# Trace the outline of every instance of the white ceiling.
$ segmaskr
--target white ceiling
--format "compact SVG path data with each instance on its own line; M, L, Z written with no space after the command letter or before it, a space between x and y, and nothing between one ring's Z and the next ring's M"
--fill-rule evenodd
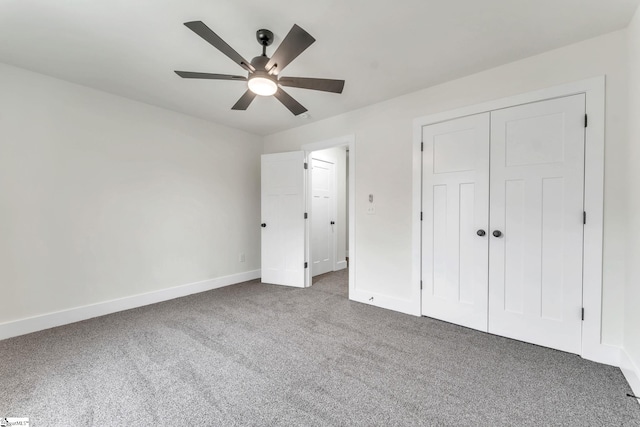
M294 0L1 0L0 5L0 61L90 87L263 135L294 127L338 114L625 27L640 0L318 0L314 1ZM345 79L346 85L342 95L291 88L286 90L309 110L310 118L295 117L273 97L256 99L247 111L230 111L231 107L246 89L243 82L181 79L172 70L180 70L235 74L244 74L242 69L181 24L194 20L202 20L247 60L261 53L254 32L261 27L273 30L276 40L266 54L271 54L295 22L318 40L285 69L281 75Z

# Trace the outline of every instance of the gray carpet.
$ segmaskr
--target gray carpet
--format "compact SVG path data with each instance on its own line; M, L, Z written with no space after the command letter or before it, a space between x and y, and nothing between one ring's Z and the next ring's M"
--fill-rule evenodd
M640 404L625 396L630 390L619 369L583 360L576 356L490 335L430 319L409 316L348 301L346 271L319 276L311 289L298 289L266 285L254 281L7 340L0 341L0 416L30 416L31 426L145 426L168 425L201 426L261 426L284 425L300 426L361 425L365 426L448 425L462 426L539 425L605 426L640 425Z

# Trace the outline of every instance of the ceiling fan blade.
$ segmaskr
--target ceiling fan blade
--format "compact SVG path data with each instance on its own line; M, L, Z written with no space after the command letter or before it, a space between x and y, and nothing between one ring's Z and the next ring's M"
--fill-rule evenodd
M343 80L324 79L316 78L292 77L282 77L277 81L280 85L284 86L315 90L336 93L342 93L344 87L345 81Z
M190 21L183 24L186 26L220 51L243 68L251 72L255 72L255 68L206 25L201 21Z
M232 108L232 110L246 110L249 106L256 96L256 94L249 90L247 90L236 103Z
M294 25L278 47L269 61L266 66L266 70L271 70L275 65L275 67L271 73L276 75L280 72L292 61L312 44L316 41L312 36L299 26L294 24Z
M226 80L238 80L245 81L248 79L243 76L233 75L219 74L203 73L199 72L179 71L174 71L177 75L183 78L194 79L203 79Z
M308 110L286 92L279 87L274 96L296 116L303 113Z

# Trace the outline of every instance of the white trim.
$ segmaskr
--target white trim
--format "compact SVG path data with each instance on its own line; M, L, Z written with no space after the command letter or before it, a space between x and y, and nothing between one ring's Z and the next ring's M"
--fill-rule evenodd
M391 310L411 315L420 315L415 313L415 305L413 301L409 299L404 299L394 298L384 294L380 294L368 291L364 291L355 289L352 291L350 286L349 298L354 301L377 307Z
M355 142L355 135L351 134L340 137L333 138L326 140L301 145L301 150L308 152L324 150L326 149L343 146L349 146L350 151L352 146Z
M588 351L585 351L585 326L583 321L583 341L582 343L583 347L581 357L585 359L608 365L618 367L620 367L621 347L603 343L596 345L590 345Z
M332 207L333 221L338 220L338 176L337 171L338 163L338 159L334 157L333 180L333 190ZM332 248L333 252L332 256L333 262L331 267L333 271L338 271L338 233L336 232L334 226L332 236L333 237ZM349 184L345 181L345 186ZM345 162L341 162L342 165ZM346 155L346 151L344 154Z
M586 111L589 117L589 122L586 132L585 167L585 194L584 203L587 214L587 223L584 229L583 294L583 305L585 309L585 320L583 324L581 356L586 359L618 366L620 348L603 344L601 340L602 318L602 271L604 180L605 108L605 77L602 76L500 99L480 104L418 118L413 121L413 212L412 273L414 294L418 295L416 305L420 304L420 263L421 238L419 217L422 205L421 196L421 151L422 127L456 118L497 110L514 106L582 93L586 94Z
M321 141L301 145L301 150L305 151L307 160L311 152L336 147L347 146L349 150L349 173L347 185L348 185L348 198L349 244L347 250L349 254L349 298L353 300L356 288L356 248L355 205L356 183L356 144L355 135L352 134ZM308 261L310 258L310 246L309 233L307 230L306 237L306 249L305 256ZM305 280L309 287L312 283L311 276L311 268L307 269ZM309 208L309 197L307 197L307 212Z
M347 268L347 262L344 260L340 261L339 260L336 264L335 271L338 271Z
M634 395L640 396L640 367L634 363L632 359L623 348L620 353L620 367L624 375L632 390Z
M305 230L304 257L307 267L304 274L304 280L303 287L309 287L313 285L312 276L313 262L311 256L311 218L308 218L305 222ZM312 192L311 185L311 172L310 174L311 163L310 152L303 150L305 161L307 167L304 172L304 183L305 193L304 197L305 211L308 216L312 216L312 212L310 199Z
M602 100L604 101L604 94L605 76L601 76L570 83L499 99L475 105L469 106L417 118L413 120L414 128L434 124L453 119L502 109L550 99L569 96L577 94L586 93L594 95L598 95L598 91L602 91ZM587 101L587 113L597 113L589 108L589 101ZM602 111L604 111L604 102L602 106Z
M259 278L260 270L249 271L183 285L122 298L97 303L12 321L0 324L0 340L85 320L117 312L131 309L211 290Z
M422 128L424 125L416 118L413 125L413 137L414 141L412 149L412 179L413 183L412 188L412 198L413 202L412 217L412 273L411 300L413 301L412 314L420 316L422 312L421 301L422 255L422 222L421 218L422 206Z

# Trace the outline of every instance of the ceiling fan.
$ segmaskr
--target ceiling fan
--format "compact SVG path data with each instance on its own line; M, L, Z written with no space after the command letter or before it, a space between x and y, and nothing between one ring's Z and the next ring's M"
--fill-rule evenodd
M262 55L253 58L251 62L247 61L206 25L200 21L194 21L183 24L224 54L248 72L247 76L205 73L199 72L175 71L181 78L224 80L233 80L246 81L248 89L231 109L236 110L246 110L257 95L264 96L274 96L296 116L308 110L281 88L283 86L337 93L342 93L345 81L340 80L298 77L280 77L279 73L316 40L297 24L293 26L271 57L266 56L266 47L272 44L274 36L272 32L266 29L261 29L256 32L256 38L262 46Z

